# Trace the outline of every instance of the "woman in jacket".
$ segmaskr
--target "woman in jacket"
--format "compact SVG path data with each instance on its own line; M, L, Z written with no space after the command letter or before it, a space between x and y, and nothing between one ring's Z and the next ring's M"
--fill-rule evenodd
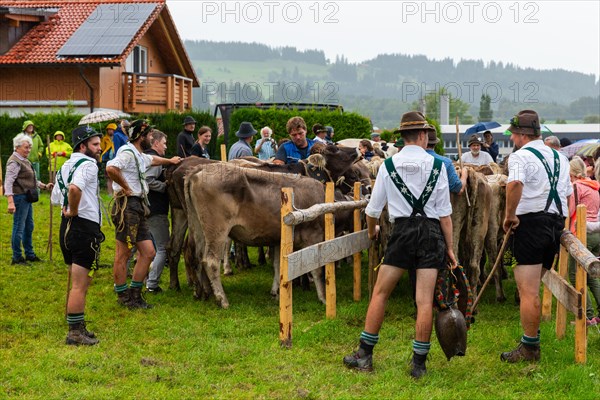
M28 134L20 133L13 140L14 151L7 161L4 191L8 201L8 213L14 215L11 241L12 251L12 264L25 265L27 261L41 261L34 251L32 241L32 234L34 227L32 202L37 201L37 188L44 190L52 190L53 183L45 184L37 180L32 163L27 159L32 149L32 139ZM21 246L25 252L25 257L23 257Z

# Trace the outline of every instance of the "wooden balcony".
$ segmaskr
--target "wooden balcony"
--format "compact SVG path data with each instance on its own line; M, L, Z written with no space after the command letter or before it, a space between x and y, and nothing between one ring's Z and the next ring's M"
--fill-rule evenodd
M171 110L183 111L192 108L192 94L193 80L188 78L177 75L165 74L153 74L123 73L123 110L128 113L151 112L165 112Z

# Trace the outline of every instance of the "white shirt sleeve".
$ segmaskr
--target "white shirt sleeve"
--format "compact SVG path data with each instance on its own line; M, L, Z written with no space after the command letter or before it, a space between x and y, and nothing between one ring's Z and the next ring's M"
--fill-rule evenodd
M129 151L119 151L115 157L111 160L107 162L107 166L114 167L120 170L125 169L131 162L135 163L134 157L135 157L133 153Z
M448 216L452 214L452 208L450 200L450 194L447 173L445 166L442 164L441 172L436 186L436 199L435 206L439 217L444 217Z
M385 179L390 179L386 169L385 165L382 164L379 168L374 187L373 188L370 200L365 210L366 215L373 218L379 218L383 209L387 202L387 196L385 188Z

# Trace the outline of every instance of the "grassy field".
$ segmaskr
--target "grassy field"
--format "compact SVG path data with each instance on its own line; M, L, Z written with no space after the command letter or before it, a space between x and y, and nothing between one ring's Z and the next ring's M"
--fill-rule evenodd
M542 323L542 361L537 364L507 365L499 362L499 352L514 348L521 333L517 308L512 301L495 305L492 290L486 293L476 322L470 330L467 356L447 362L434 337L426 377L416 382L408 376L414 309L408 295L408 285L405 278L390 300L380 342L375 351L375 373L356 373L343 368L341 358L355 347L363 325L368 300L352 302L352 271L346 265L337 271L338 318L326 321L324 306L317 302L316 293L294 288L294 330L293 349L280 348L278 338L278 304L269 296L271 269L264 265L222 279L231 304L231 309L221 310L212 301L202 302L193 299L190 288L184 283L181 292L167 291L147 298L156 308L145 311L129 311L118 306L113 291L111 267L114 254L114 233L107 225L103 228L108 240L103 244L101 262L106 266L97 272L89 292L86 313L88 328L96 332L100 340L98 346L81 348L65 346L66 327L64 309L67 274L57 243L58 209L54 215L54 260L18 267L10 265L10 240L12 217L6 213L6 199L0 199L0 250L0 398L39 399L222 399L346 399L353 398L376 399L598 399L600 391L600 334L596 328L589 329L587 365L574 365L574 326L568 325L566 340L555 340L553 322ZM34 236L38 255L47 261L46 247L49 223L48 196L44 193L34 210L36 225ZM515 283L508 281L508 296L512 298ZM169 286L165 275L162 286Z

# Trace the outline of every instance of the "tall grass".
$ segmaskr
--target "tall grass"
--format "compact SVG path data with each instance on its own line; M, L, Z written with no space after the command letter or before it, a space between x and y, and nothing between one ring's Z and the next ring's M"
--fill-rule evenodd
M447 361L434 337L426 377L419 381L412 380L408 374L415 311L410 298L407 280L403 279L389 302L379 345L375 348L374 374L360 374L342 367L341 358L355 347L364 322L367 300L352 302L352 271L347 265L337 270L337 319L325 320L325 307L318 302L314 291L306 292L294 287L293 349L280 348L278 338L278 303L270 298L271 269L266 266L236 272L234 276L222 278L231 303L230 310L219 309L213 301L204 302L193 299L190 288L184 283L181 292L169 291L146 298L156 307L146 311L129 311L117 305L112 283L112 265L114 253L114 233L106 224L103 229L107 237L102 249L101 263L107 266L97 271L89 291L86 312L88 328L96 332L100 340L98 346L77 348L65 345L66 327L64 309L67 273L57 244L58 210L54 213L54 260L50 262L45 251L48 234L48 196L44 193L34 207L36 225L34 240L38 254L46 262L17 267L10 265L10 239L12 216L0 212L0 262L0 398L45 399L189 399L194 398L261 399L330 399L334 398L413 399L598 399L600 391L600 335L597 329L589 328L587 365L574 365L573 327L569 325L566 340L555 340L553 322L542 323L542 358L540 363L509 365L499 362L499 353L514 347L521 333L517 308L512 301L496 305L492 289L485 295L469 335L467 356ZM506 285L510 298L514 290L514 283L510 281ZM1 199L0 210L6 210L6 199ZM161 286L168 287L168 270Z

